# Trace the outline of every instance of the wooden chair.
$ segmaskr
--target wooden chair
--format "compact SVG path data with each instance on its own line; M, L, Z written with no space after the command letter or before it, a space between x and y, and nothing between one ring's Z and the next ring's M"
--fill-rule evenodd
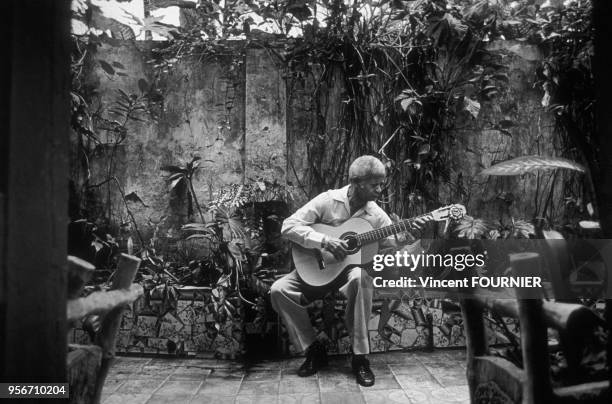
M69 257L69 269L67 317L71 327L77 321L87 316L98 315L101 319L101 326L95 337L95 342L91 345L69 345L67 360L68 381L70 388L70 403L99 403L103 386L110 366L114 358L116 337L125 305L134 302L143 292L142 286L132 283L140 263L140 259L126 254L121 254L117 269L114 273L111 288L107 291L97 291L83 298L79 298L85 284L91 276L95 268L91 264L75 257Z
M557 329L570 345L581 344L579 331L602 324L602 320L587 308L578 304L560 303L536 299L528 299L524 290L516 289L516 300L498 299L491 295L475 295L461 299L461 304L467 341L467 376L472 403L523 403L528 404L551 403L609 403L609 380L578 384L560 388L553 388L550 376L549 351L547 327ZM485 309L507 317L519 318L523 369L505 359L489 355L483 317ZM510 254L510 260L514 276L522 276L535 273L539 266L539 256L535 253ZM573 349L579 352L579 347L575 345ZM575 353L570 353L568 357L575 357Z

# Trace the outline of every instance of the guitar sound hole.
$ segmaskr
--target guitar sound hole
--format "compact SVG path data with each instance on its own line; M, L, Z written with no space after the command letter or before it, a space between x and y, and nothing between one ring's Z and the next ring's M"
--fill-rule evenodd
M348 250L349 254L352 254L358 251L361 247L359 242L357 238L354 234L346 234L342 236L342 239L347 242L348 246Z

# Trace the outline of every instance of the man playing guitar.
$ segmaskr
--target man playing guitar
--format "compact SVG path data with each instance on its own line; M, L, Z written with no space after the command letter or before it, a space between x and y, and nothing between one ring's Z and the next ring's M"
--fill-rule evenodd
M339 290L347 297L347 304L345 318L346 325L350 333L353 351L352 369L358 383L363 386L373 386L375 378L366 356L369 352L369 337L367 325L371 313L373 292L372 279L359 265L344 269L330 284L314 286L305 283L295 270L275 282L271 288L271 303L285 323L291 342L295 348L306 353L306 358L298 371L298 375L304 377L315 374L317 370L327 364L327 355L324 345L317 340L305 306L308 302L321 297L331 290ZM284 237L304 248L319 250L340 262L351 252L347 242L316 231L310 226L316 223L338 226L349 219L362 218L375 230L392 224L391 218L374 202L380 197L386 176L386 170L381 161L372 156L363 156L356 159L349 168L349 178L350 184L340 189L329 190L317 196L284 221L281 232ZM380 240L380 250L396 248L395 238L391 236ZM325 271L323 266L312 271Z

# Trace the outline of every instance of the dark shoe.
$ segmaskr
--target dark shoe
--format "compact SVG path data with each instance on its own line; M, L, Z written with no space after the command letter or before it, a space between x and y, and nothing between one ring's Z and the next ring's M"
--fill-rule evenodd
M297 374L301 377L305 377L310 376L314 374L321 368L327 366L328 363L326 350L323 344L317 341L316 340L306 351L306 359L303 363L298 370Z
M354 375L355 373L357 383L365 387L369 387L375 385L375 377L370 367L369 361L366 359L364 355L354 355L352 361L352 368Z

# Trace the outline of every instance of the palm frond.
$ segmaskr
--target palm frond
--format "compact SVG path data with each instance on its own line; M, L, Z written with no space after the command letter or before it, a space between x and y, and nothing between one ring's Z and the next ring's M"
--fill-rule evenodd
M524 156L499 163L484 170L479 174L498 176L507 176L520 175L536 171L537 170L546 170L562 168L568 169L580 172L586 172L583 166L570 160L558 157L532 156Z

